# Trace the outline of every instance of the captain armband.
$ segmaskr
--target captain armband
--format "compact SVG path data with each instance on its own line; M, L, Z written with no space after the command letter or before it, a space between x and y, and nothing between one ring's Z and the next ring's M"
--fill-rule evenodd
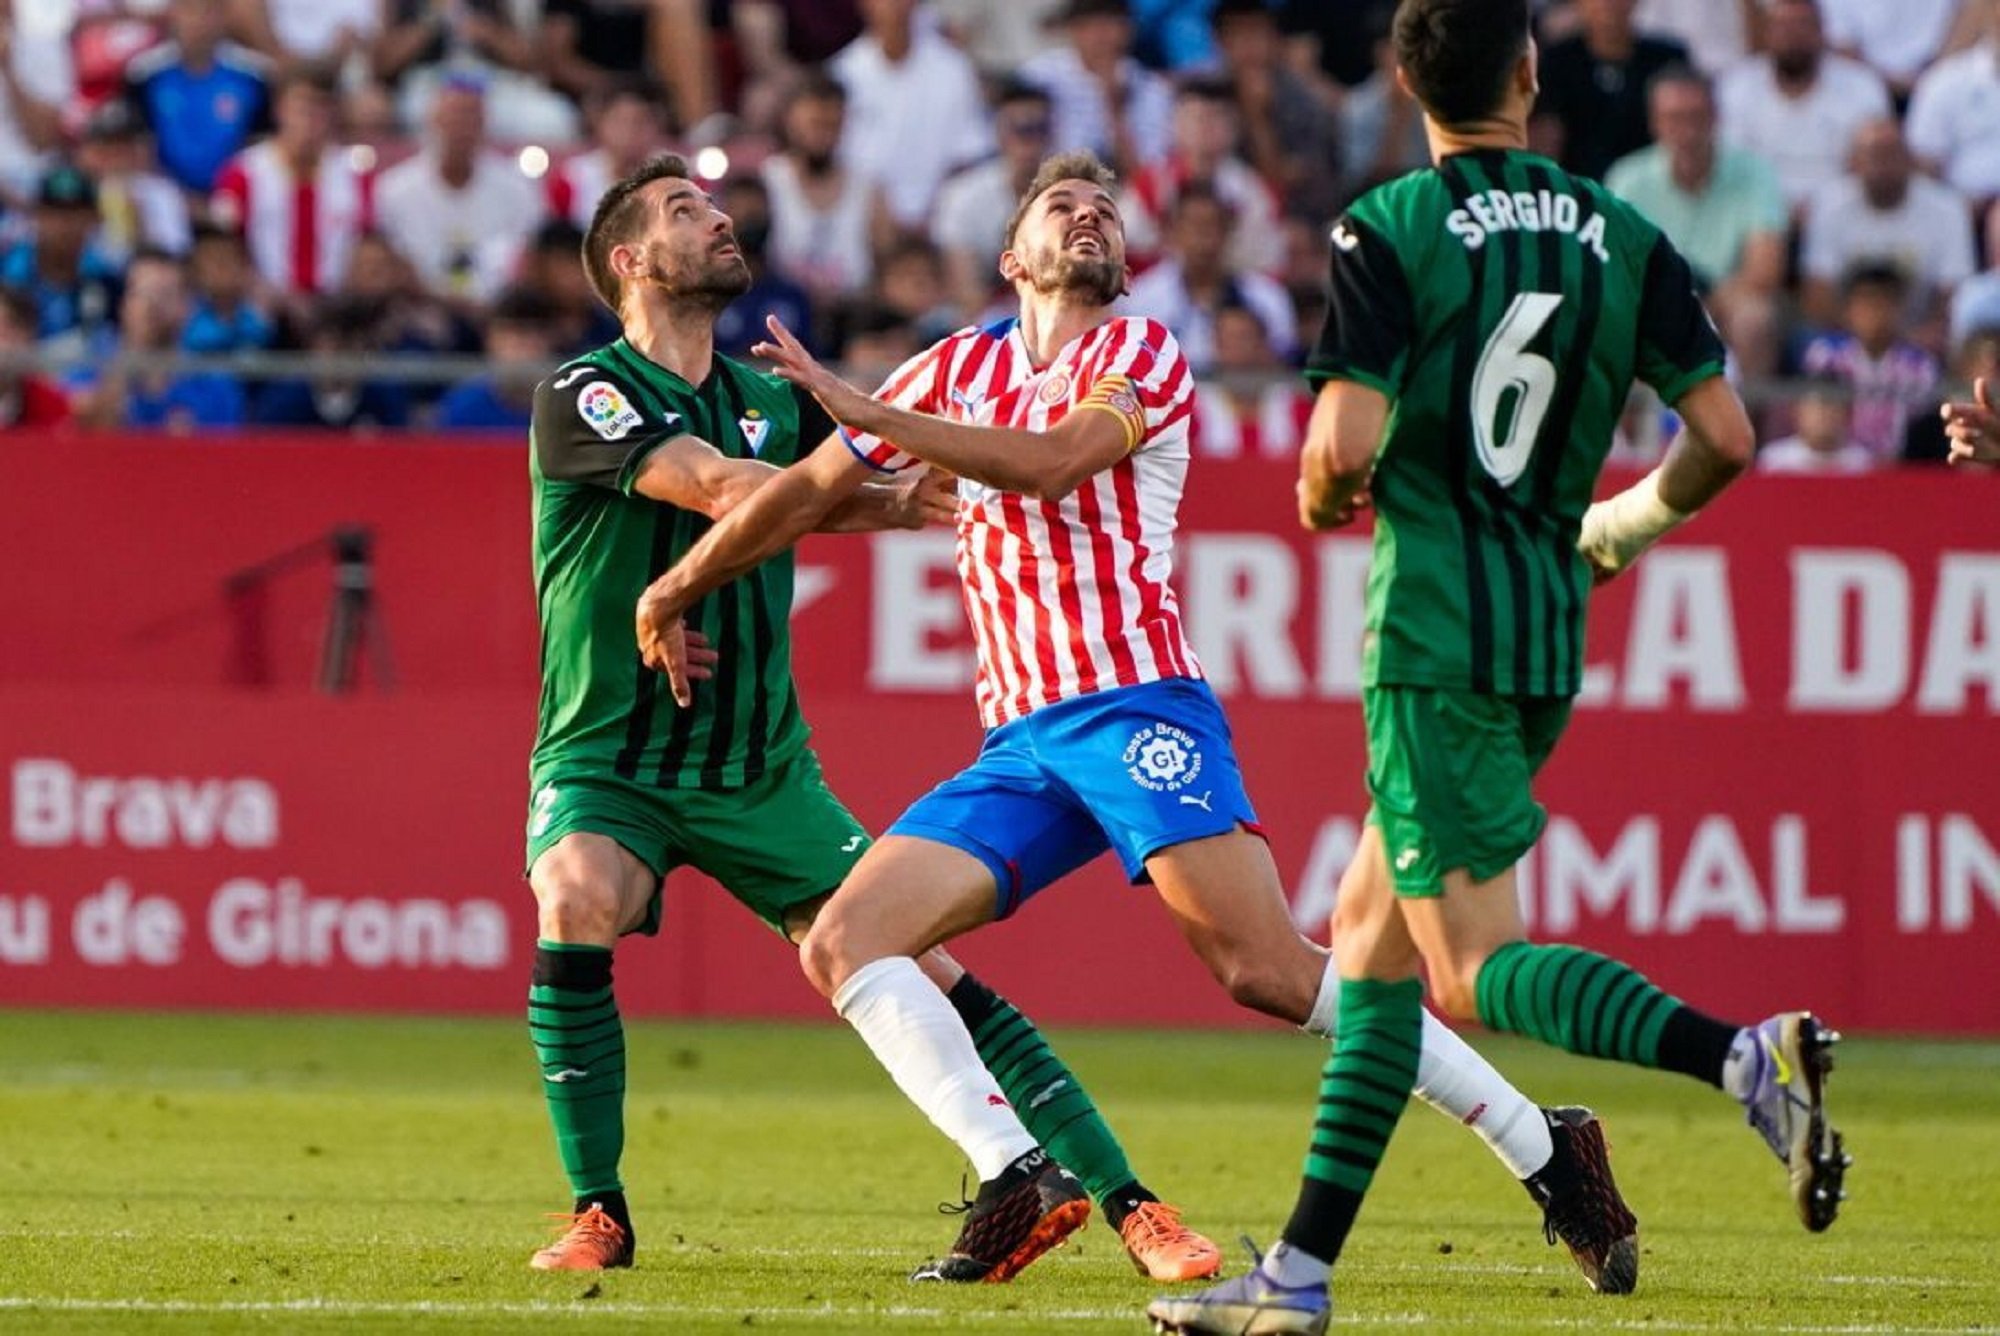
M1125 453L1129 454L1141 444L1147 431L1146 415L1137 392L1128 376L1121 374L1113 374L1097 379L1088 394L1076 404L1076 410L1091 409L1110 413L1119 419L1126 433Z

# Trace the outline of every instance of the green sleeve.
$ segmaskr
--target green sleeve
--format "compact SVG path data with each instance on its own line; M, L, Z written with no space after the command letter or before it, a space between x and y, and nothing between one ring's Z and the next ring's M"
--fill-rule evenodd
M1723 373L1727 351L1697 292L1690 265L1664 234L1656 233L1647 261L1637 323L1638 345L1636 367L1639 378L1656 390L1668 405L1676 402L1697 383Z
M538 470L548 480L604 487L629 494L641 463L653 449L688 432L683 418L669 409L655 409L650 415L641 405L645 403L622 378L593 364L581 363L563 368L536 387L531 418L531 438Z
M1331 379L1352 380L1393 397L1398 391L1415 321L1414 301L1400 262L1390 242L1372 225L1349 212L1336 223L1331 234L1329 302L1325 324L1306 365L1306 377L1315 384Z

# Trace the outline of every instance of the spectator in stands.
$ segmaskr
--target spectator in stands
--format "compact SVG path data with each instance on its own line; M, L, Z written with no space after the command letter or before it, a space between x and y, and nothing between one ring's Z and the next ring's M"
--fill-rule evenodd
M1127 0L1067 0L1058 14L1064 41L1023 64L1020 75L1050 91L1055 113L1055 147L1059 150L1088 147L1127 174L1165 155L1170 146L1172 88L1132 56L1133 26Z
M1846 166L1848 148L1861 125L1891 113L1890 95L1880 76L1862 63L1827 51L1817 0L1773 0L1766 8L1766 54L1738 65L1716 81L1716 96L1723 140L1758 155L1776 169L1790 209L1801 214L1814 192L1838 179Z
M1866 62L1886 79L1899 102L1907 100L1919 77L1940 54L1970 42L1980 0L1821 0L1830 42L1843 53Z
M1951 368L1951 380L1956 386L1973 386L1983 379L1990 386L2000 386L2000 320L1993 325L1973 330L1958 344ZM1920 405L1911 414L1904 440L1902 457L1907 462L1946 463L1951 456L1951 443L1942 414ZM2000 448L2000 432L1993 435L1993 444ZM1953 395L1969 402L1971 395Z
M1848 474L1864 472L1883 462L1853 436L1853 389L1835 375L1816 375L1796 404L1797 433L1764 445L1757 453L1754 465L1763 472L1798 474Z
M864 292L872 276L874 240L889 233L880 192L862 172L848 165L840 150L848 138L849 94L840 82L813 74L794 87L781 119L779 150L763 164L762 177L770 204L770 262L779 272L804 287L824 312Z
M1385 27L1396 7L1396 0L1352 0L1348 3L1329 4L1322 0L1279 0L1280 28L1285 32L1295 68L1316 72L1321 78L1322 90L1337 104L1342 91L1360 86L1374 75L1377 66L1371 46L1375 33Z
M1952 188L1917 173L1899 124L1887 117L1864 124L1853 139L1852 172L1823 187L1814 197L1803 231L1804 308L1809 319L1825 327L1838 319L1839 277L1862 262L1889 263L1913 279L1913 315L1920 326L1943 312L1955 288L1974 273L1975 259L1967 202Z
M307 64L336 72L352 64L358 69L382 27L382 0L230 0L234 28L249 46L284 69Z
M54 427L67 421L72 413L68 399L59 386L42 376L5 365L8 358L31 353L37 340L39 315L35 301L26 292L10 287L0 287L0 431Z
M486 87L477 74L454 74L439 89L433 103L428 139L420 153L383 173L376 188L375 211L381 232L413 267L421 283L430 294L476 306L486 304L511 278L527 241L543 220L544 197L511 157L486 147Z
M449 302L427 291L407 258L380 232L368 232L357 239L352 261L340 294L353 305L370 307L376 314L372 334L374 346L388 355L425 355L478 352L482 342L471 312L464 304ZM438 395L439 386L415 385L411 393L420 400Z
M144 247L184 256L192 241L186 196L174 182L153 169L154 156L147 131L131 104L118 97L96 106L88 119L77 155L78 166L91 177L97 189L101 247L108 258L122 267L127 258Z
M1340 193L1344 199L1359 195L1375 185L1430 163L1429 148L1420 107L1399 82L1391 32L1392 13L1382 13L1368 39L1376 61L1372 74L1343 97L1341 104L1342 136Z
M940 186L954 170L983 158L993 147L990 119L972 62L929 24L916 21L914 0L863 0L861 8L867 30L829 61L826 69L847 91L847 106L839 153L850 170L880 192L890 218L901 231L922 235ZM773 198L781 228L783 207L774 187Z
M491 372L452 388L439 403L434 425L446 431L525 431L529 425L535 384L549 371L556 355L550 338L555 310L543 297L529 289L514 288L499 295L488 317L486 351L494 366Z
M0 256L0 284L26 292L36 307L38 338L44 341L77 334L87 339L114 320L119 268L100 246L96 189L87 176L73 166L61 163L45 173L38 188L28 231Z
M774 314L812 351L821 346L814 325L814 312L808 291L769 265L768 255L771 232L771 207L769 193L760 177L741 174L723 182L719 204L731 219L734 236L752 276L751 286L717 315L714 327L715 347L726 355L746 359L750 347L769 338L764 318Z
M206 196L224 164L270 124L270 102L264 60L251 50L225 40L227 17L224 0L174 0L169 12L170 41L141 54L127 66L127 97L153 132L160 167L182 188Z
M1007 4L986 0L930 0L929 9L940 17L953 40L972 58L975 64L990 81L999 82L1017 77L1016 70L1049 46L1048 28L1065 0L1007 0Z
M869 305L885 310L911 326L920 346L928 346L948 336L965 323L949 300L941 251L925 238L905 238L892 245L880 258Z
M261 350L272 345L276 331L273 321L254 299L255 273L240 233L204 223L194 230L189 272L193 293L190 315L183 333L182 345L188 352L214 354Z
M273 381L258 394L253 409L253 421L266 426L337 429L351 432L403 427L409 422L409 401L403 384L393 381L364 379L350 363L382 356L380 332L383 310L378 303L357 297L335 296L320 302L306 343L317 364L307 377Z
M1317 337L1324 324L1328 305L1328 246L1329 228L1317 218L1289 211L1280 223L1284 239L1284 263L1278 276L1291 301L1295 317L1295 327L1301 335L1301 351Z
M1232 271L1276 271L1282 260L1282 237L1278 229L1279 202L1258 172L1234 152L1241 127L1230 86L1221 80L1191 79L1180 85L1175 98L1172 147L1165 157L1141 167L1129 180L1121 201L1129 256L1134 267L1142 270L1159 256L1163 224L1180 192L1193 183L1203 183L1225 203L1233 220L1228 264Z
M184 260L166 252L148 249L134 255L128 267L120 304L115 355L102 364L99 378L80 394L79 418L92 426L162 430L181 435L197 429L231 428L242 424L245 414L244 394L236 378L211 372L177 372L132 366L127 356L168 357L180 351L191 308Z
M1536 106L1532 137L1535 147L1576 173L1600 179L1619 159L1651 143L1646 90L1657 72L1690 61L1686 48L1674 41L1637 32L1633 18L1635 0L1576 0L1580 29L1577 35L1551 44L1542 52L1539 67L1541 93Z
M26 32L15 20L12 7L20 0L0 0L0 204L21 202L31 195L51 152L60 146L62 136L61 109L74 92L73 71L68 47L59 35Z
M1620 161L1606 177L1607 188L1642 210L1687 258L1743 375L1770 376L1776 369L1779 346L1778 302L1786 271L1787 215L1782 191L1771 167L1751 153L1717 143L1714 99L1709 83L1688 66L1662 71L1648 90L1652 130L1658 142Z
M705 0L546 0L542 33L548 72L556 85L575 99L584 100L618 77L652 75L665 85L672 100L676 125L692 143L710 144L720 138L726 125L719 117L714 71L718 64Z
M646 160L664 147L665 135L662 110L656 87L642 77L624 76L609 82L585 104L592 143L588 150L568 157L547 175L548 215L568 221L586 230L597 203L613 183L637 170Z
M1148 67L1177 75L1213 68L1218 59L1211 15L1214 0L1129 0L1135 35L1133 54Z
M1941 370L1933 357L1904 336L1904 324L1909 285L1900 271L1890 266L1863 265L1845 277L1842 302L1844 332L1815 338L1806 348L1801 364L1808 375L1830 375L1848 386L1854 394L1853 435L1877 460L1893 460L1901 454L1907 424L1916 407L1933 401Z
M1288 204L1329 218L1340 204L1341 115L1287 62L1275 12L1265 0L1218 0L1213 16L1223 76L1229 81L1242 121L1243 154Z
M414 126L428 123L437 91L454 76L477 72L488 88L487 118L496 137L509 141L567 142L577 137L577 107L542 78L542 53L533 33L519 24L507 0L384 0L385 25L371 46L371 69L374 77L393 90L401 123Z
M1280 359L1290 359L1298 343L1292 305L1283 287L1275 279L1254 270L1235 271L1226 263L1232 222L1228 206L1210 185L1192 182L1180 191L1171 212L1166 255L1134 282L1122 309L1128 314L1150 316L1163 322L1179 341L1192 370L1199 376L1213 368L1216 358L1215 315L1226 305L1243 305L1254 311L1263 323L1269 340Z
M909 324L890 311L864 307L849 321L841 357L850 380L858 386L881 385L897 368L924 349Z
M943 253L949 290L962 315L970 321L994 302L1004 287L996 266L1004 240L1005 223L1052 145L1052 105L1046 90L1022 80L1010 80L999 88L994 121L1000 152L985 162L958 172L941 188L929 235Z
M369 183L353 165L349 154L334 144L334 86L329 72L306 66L281 77L273 93L275 133L234 157L219 173L210 211L216 222L243 230L258 274L276 292L292 297L330 292L339 287L358 235L372 224Z
M1909 107L1907 128L1910 144L1925 167L1977 202L2000 198L2000 127L2000 0L1967 0L1984 21L1982 41L1940 61L1918 79Z
M573 356L616 340L621 334L621 325L595 296L581 258L583 230L562 219L551 219L534 235L523 261L519 282L548 300L555 312L551 343L562 357Z
M1949 338L1954 346L1961 344L1977 329L2000 328L2000 204L1995 204L1986 210L1984 232L1986 268L1962 284L1954 295L1950 309Z
M1205 457L1228 459L1248 457L1287 459L1297 457L1313 407L1313 397L1287 369L1271 345L1262 320L1248 306L1230 301L1219 308L1213 318L1215 357L1209 377L1200 382L1192 417L1190 443L1194 452Z
M738 106L744 127L753 131L767 131L775 127L785 96L807 71L822 65L861 34L863 27L857 0L731 0L728 6L733 40L743 71L743 87ZM1049 0L994 6L990 0L962 0L962 4L987 12L1001 12L1015 16Z
M1687 46L1694 64L1712 78L1716 78L1751 52L1752 40L1758 29L1759 0L1640 0L1633 19L1638 30L1655 32Z

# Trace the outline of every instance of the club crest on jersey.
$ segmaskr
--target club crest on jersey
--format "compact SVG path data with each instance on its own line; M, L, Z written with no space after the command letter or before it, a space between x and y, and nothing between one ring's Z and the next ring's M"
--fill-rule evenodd
M738 426L747 447L752 455L760 455L770 429L770 421L762 416L759 410L752 408L744 416L738 419Z
M592 381L580 391L577 402L579 414L590 428L606 441L617 441L643 423L643 418L616 386L604 381Z
M1054 405L1063 399L1069 392L1071 385L1070 379L1067 373L1059 371L1052 374L1044 381L1037 394L1038 399L1045 405Z
M1132 781L1151 792L1172 793L1184 789L1196 781L1203 769L1203 760L1196 738L1186 731L1164 722L1138 729L1124 749L1121 758Z

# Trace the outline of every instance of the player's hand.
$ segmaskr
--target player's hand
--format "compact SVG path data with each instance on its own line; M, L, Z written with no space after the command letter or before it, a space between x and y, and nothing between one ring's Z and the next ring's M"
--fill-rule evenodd
M1320 532L1340 528L1350 524L1371 504L1370 493L1364 488L1344 502L1337 502L1319 489L1310 487L1302 477L1296 487L1301 525L1309 531Z
M851 425L854 414L872 402L869 397L823 366L797 339L776 315L768 315L765 322L772 341L760 342L750 349L752 355L769 361L775 374L811 394L837 422Z
M933 468L906 471L916 475L897 482L896 514L899 527L910 529L954 526L957 520L958 478L945 470Z
M1956 464L1967 462L2000 462L2000 410L1993 401L1993 389L1989 378L1982 377L1975 380L1973 401L1946 402L1940 410L1950 444L1949 462Z
M667 675L674 699L681 708L689 708L692 703L692 682L710 678L719 655L702 634L686 627L682 610L670 606L665 599L649 588L637 602L636 621L638 646L645 666Z
M1593 588L1603 586L1618 577L1624 569L1604 565L1587 553L1582 554L1591 574Z

